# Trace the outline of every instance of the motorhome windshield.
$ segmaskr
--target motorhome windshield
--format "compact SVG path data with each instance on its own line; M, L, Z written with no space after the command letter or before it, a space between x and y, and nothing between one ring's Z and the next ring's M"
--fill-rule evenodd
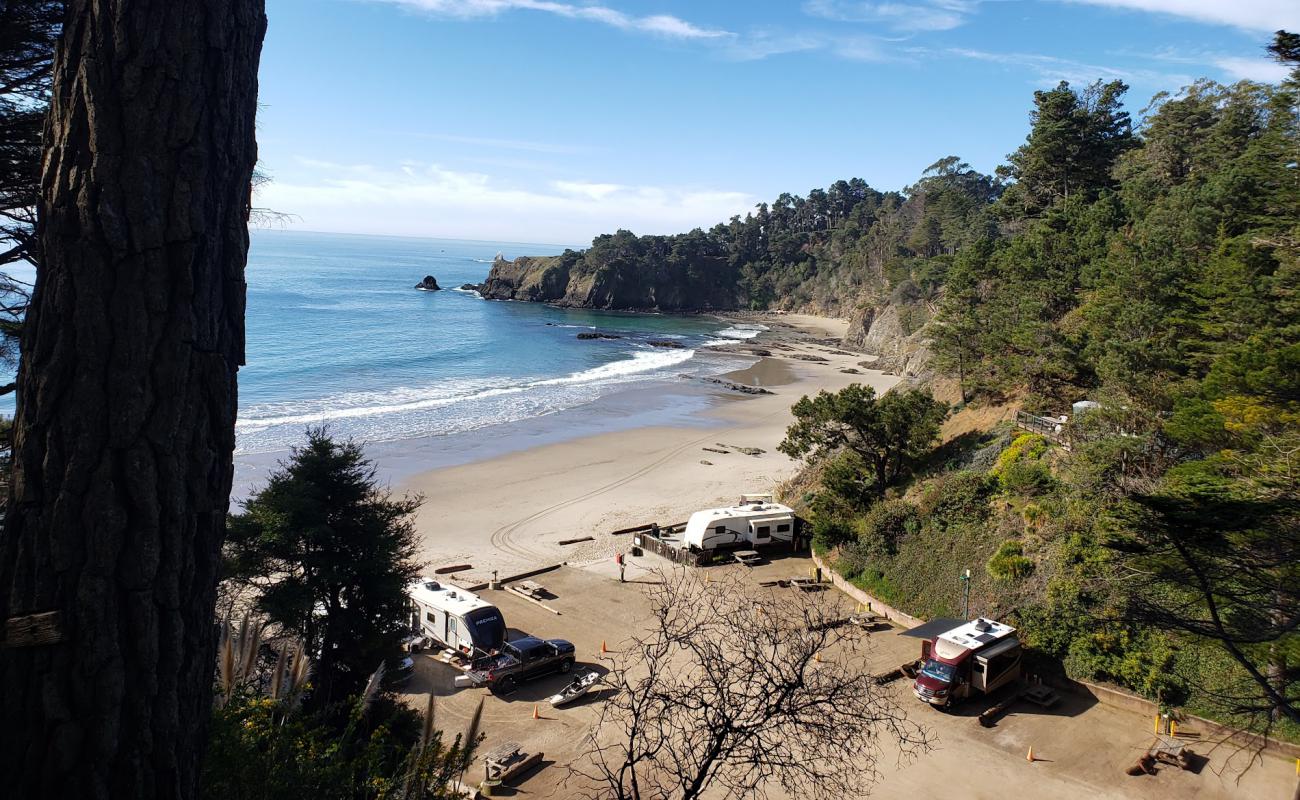
M926 662L921 671L923 675L945 683L952 683L955 677L956 670L953 666L931 659Z
M465 618L471 639L477 648L484 651L491 651L499 648L505 639L505 627L502 615L495 607L477 609L466 614Z

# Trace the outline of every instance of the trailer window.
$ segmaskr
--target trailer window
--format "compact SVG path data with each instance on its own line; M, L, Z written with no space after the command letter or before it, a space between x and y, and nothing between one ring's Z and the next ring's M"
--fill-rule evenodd
M756 528L756 538L768 538L770 535L770 526L762 526Z
M426 621L432 623L436 622L435 616L432 612L426 611L425 614Z
M988 666L986 674L990 679L998 677L1014 666L1021 658L1022 651L1018 648L997 655L988 661Z
M778 533L790 532L790 524L786 523L778 524L776 529Z
M725 525L720 525L715 527L715 533L724 534L728 531Z

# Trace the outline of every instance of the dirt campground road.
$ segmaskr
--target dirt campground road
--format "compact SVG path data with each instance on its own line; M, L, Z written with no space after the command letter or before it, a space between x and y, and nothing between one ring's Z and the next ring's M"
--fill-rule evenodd
M1000 800L1138 798L1290 800L1297 786L1292 763L1269 754L1243 772L1250 758L1228 747L1192 746L1209 760L1197 774L1164 766L1156 776L1129 777L1123 772L1152 741L1152 719L1071 694L1050 711L1019 702L990 729L981 728L976 717L985 706L975 700L950 715L928 708L910 695L910 682L904 679L891 685L899 702L934 734L935 749L909 762L899 763L896 752L887 752L877 765L882 776L869 795L875 798L955 797ZM464 728L481 698L484 702L482 729L487 737L480 754L508 741L518 743L525 752L543 752L543 763L507 788L517 797L581 797L576 784L565 781L567 767L581 758L602 695L596 692L569 708L553 709L544 701L569 679L555 675L522 686L508 697L498 697L480 689L454 689L455 670L424 653L417 657L417 675L406 687L410 704L423 709L429 691L438 695L436 709L439 727L453 735ZM567 639L577 646L578 667L602 671L601 644L616 651L648 613L644 583L657 577L649 568L666 563L650 556L631 560L626 583L619 584L616 568L609 562L566 567L532 578L549 590L548 609L503 589L480 594L502 610L513 636L520 633ZM872 633L867 668L882 673L916 656L920 643L893 630ZM752 569L754 581L807 574L811 561L789 557ZM826 598L852 611L853 601L828 588ZM475 784L484 776L481 756L465 778ZM762 590L771 591L774 604L787 589ZM1030 764L1025 757L1031 745L1037 760ZM741 572L745 567L710 567ZM535 706L541 719L532 719Z

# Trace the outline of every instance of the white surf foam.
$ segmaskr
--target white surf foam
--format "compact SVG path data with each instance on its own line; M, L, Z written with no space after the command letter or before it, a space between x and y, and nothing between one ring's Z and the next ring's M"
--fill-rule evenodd
M737 340L744 340L753 338L765 331L770 330L766 325L756 324L738 323L716 332L716 335L725 338Z
M754 323L739 323L715 332L714 335L724 338L710 339L702 343L702 347L717 347L735 344L739 341L744 341L754 338L763 332L770 330L767 326Z
M695 350L684 349L659 352L639 351L628 358L556 378L527 380L512 384L506 379L480 381L424 387L402 387L379 392L351 392L302 403L269 404L251 407L235 424L239 433L253 433L281 426L300 428L307 425L422 411L523 393L542 387L597 386L639 379L649 373L670 368L690 360Z

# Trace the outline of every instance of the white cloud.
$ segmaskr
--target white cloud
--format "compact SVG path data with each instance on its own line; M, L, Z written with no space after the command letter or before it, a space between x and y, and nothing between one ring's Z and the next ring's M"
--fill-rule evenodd
M545 0L377 0L441 16L459 18L471 18L497 15L505 12L521 10L537 11L572 19L592 21L622 30L647 33L673 39L702 40L727 38L735 35L727 31L699 26L671 15L634 16L605 6L595 5L583 5Z
M551 184L558 191L567 195L574 195L600 201L613 194L627 188L618 184L557 180Z
M1071 2L1165 14L1212 24L1228 25L1254 31L1271 32L1280 29L1295 30L1300 29L1300 3L1295 0L1067 0Z
M1290 72L1289 68L1279 63L1263 59L1232 57L1222 57L1213 59L1213 63L1237 80L1246 80L1264 83L1279 83L1287 77Z
M1246 80L1264 83L1279 83L1289 75L1289 68L1272 60L1262 57L1245 57L1228 55L1221 52L1202 50L1182 50L1174 48L1164 48L1151 52L1141 54L1141 56L1165 62L1187 65L1193 65L1199 70L1207 66L1213 66L1223 71L1232 80Z
M303 229L344 232L452 237L585 244L598 234L626 227L640 233L673 233L711 225L752 209L758 199L746 193L697 187L639 186L577 180L556 180L541 188L527 188L488 174L408 162L384 168L365 165L348 166L298 159L301 164L312 167L321 176L297 181L274 181L260 192L257 205L294 215Z
M955 56L1029 70L1034 74L1037 83L1048 85L1064 80L1077 87L1099 80L1119 79L1131 84L1138 84L1149 87L1176 88L1190 84L1194 80L1190 75L1143 69L1136 69L1095 65L1047 55L1027 53L998 53L962 48L950 48L946 52Z
M889 58L882 48L883 40L867 36L846 36L807 31L799 32L781 32L758 30L728 42L722 52L725 56L738 61L754 61L785 54L818 51L830 53L846 60L879 62Z
M807 0L803 6L805 13L816 17L845 22L878 23L896 31L908 32L949 30L963 25L978 4L975 0L930 0L926 2L861 2L853 0Z

